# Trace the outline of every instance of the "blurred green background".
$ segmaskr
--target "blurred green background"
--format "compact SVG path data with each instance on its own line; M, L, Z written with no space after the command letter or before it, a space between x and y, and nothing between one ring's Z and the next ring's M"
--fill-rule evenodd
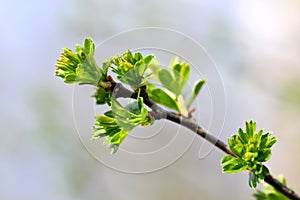
M257 121L259 128L273 131L274 135L280 139L273 149L273 156L267 164L274 175L284 173L289 184L300 192L299 170L300 108L300 2L296 0L254 1L141 1L134 0L98 1L94 0L56 1L1 1L0 14L1 74L0 85L1 93L0 134L0 200L25 199L62 199L66 200L87 199L91 200L114 199L130 200L151 199L252 199L251 195L254 191L247 186L247 172L236 175L222 175L220 164L223 153L216 149L203 159L198 159L199 149L202 139L197 139L183 156L172 165L155 173L136 175L122 173L106 167L93 158L82 145L77 135L72 116L72 86L65 85L62 80L54 76L54 66L62 47L73 47L77 43L82 43L84 37L91 36L97 44L112 35L132 28L153 26L174 29L188 35L203 45L216 63L224 82L226 97L226 117L223 131L220 137L224 140L242 126L245 120L253 119Z

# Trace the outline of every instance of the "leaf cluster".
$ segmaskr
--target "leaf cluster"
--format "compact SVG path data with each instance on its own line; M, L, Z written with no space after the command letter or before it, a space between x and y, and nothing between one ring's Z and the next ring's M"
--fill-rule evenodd
M122 56L119 55L112 57L112 64L111 68L114 73L117 74L117 78L123 83L130 86L131 87L135 90L146 84L147 80L149 79L151 74L149 74L145 75L145 73L148 68L155 60L155 56L150 54L144 57L141 53L137 52L133 54L127 49L122 55Z
M102 76L103 72L98 66L95 60L94 55L95 46L91 38L86 38L84 41L84 45L82 46L78 44L76 46L75 52L68 48L63 48L63 50L60 57L57 61L56 66L55 75L64 79L64 82L70 84L76 83L81 84L88 84L97 85Z
M148 110L144 106L142 97L138 96L137 100L131 102L124 107L114 98L112 98L111 103L111 110L108 111L101 116L99 115L96 116L96 123L94 126L94 133L91 139L98 139L103 137L107 137L104 141L104 145L109 146L111 153L115 153L121 143L132 129L140 125L147 126L151 125L155 121L148 114Z
M192 94L187 104L186 105L185 100L182 94L183 90L186 85L190 75L190 65L184 62L180 62L178 57L175 57L170 64L170 69L162 69L155 65L151 66L154 76L162 86L162 89L155 86L154 84L150 83L147 84L147 92L150 98L157 103L177 111L184 116L188 116L188 110L191 105L196 98L205 82L204 79L196 81L192 90Z
M238 157L233 157L232 155L228 155L224 156L221 162L223 169L223 173L235 173L240 172L245 170L249 170L249 183L250 187L256 187L257 183L261 182L264 178L269 172L268 168L264 165L262 163L267 161L271 155L271 148L276 142L276 138L271 135L271 133L263 133L263 129L256 133L256 122L251 121L246 123L246 128L244 132L241 128L238 130L238 134L232 135L232 137L228 139L228 144L231 150Z

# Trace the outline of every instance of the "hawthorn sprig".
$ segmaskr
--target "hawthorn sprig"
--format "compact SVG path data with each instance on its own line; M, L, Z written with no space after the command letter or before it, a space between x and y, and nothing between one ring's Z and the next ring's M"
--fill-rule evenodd
M189 110L207 80L201 79L195 82L190 94L189 98L182 93L189 79L190 73L190 66L187 62L182 62L176 57L172 60L168 69L161 68L155 56L151 54L144 56L139 52L133 53L128 49L121 55L116 55L103 62L100 68L95 60L95 45L91 38L85 38L83 46L77 44L74 52L68 48L64 48L56 64L55 75L63 79L66 84L88 84L94 86L96 91L93 96L96 100L96 104L101 105L106 104L111 108L102 115L96 115L96 122L93 128L92 140L104 138L104 145L109 146L111 153L116 153L119 147L131 130L138 126L151 126L156 120L165 119L176 123L189 129L205 139L227 154L221 161L224 173L235 173L247 170L249 171L249 185L254 188L263 180L270 185L259 191L253 196L258 200L275 200L287 198L300 200L300 196L287 186L284 177L276 179L271 175L269 170L263 163L267 161L271 156L271 147L276 143L276 138L269 133L264 133L263 130L256 132L256 122L252 121L246 122L246 130L239 129L237 134L232 135L228 140L229 147L223 142L206 131L193 120ZM134 99L126 105L122 105L117 99L122 97ZM160 84L160 88L156 86L153 81ZM112 78L116 76L117 82ZM124 87L129 85L130 89Z

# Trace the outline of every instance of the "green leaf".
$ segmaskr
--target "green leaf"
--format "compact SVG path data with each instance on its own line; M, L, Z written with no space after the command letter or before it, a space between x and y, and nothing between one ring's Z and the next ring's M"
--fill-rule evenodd
M77 83L80 84L91 84L97 86L99 80L101 79L103 71L99 68L95 60L94 55L95 46L91 38L86 38L84 41L84 46L76 45L76 49L75 53L68 48L64 48L59 59L57 60L56 67L55 75L64 79L64 82L71 84Z
M153 84L149 83L147 85L147 92L150 99L154 101L154 102L162 105L175 110L179 111L178 104L177 106L176 100L173 99L168 93L163 90L159 88L156 88Z
M174 59L171 60L170 66L175 66L176 64L180 64L180 60L179 57L176 56L172 58Z
M145 56L143 59L144 64L148 65L152 63L154 58L155 58L155 56L150 54L150 55Z
M178 76L178 79L183 79L181 80L186 82L189 78L190 72L190 65L184 62L180 63L179 58L177 57L175 57L171 62L170 66L173 71L175 76ZM185 83L183 86L184 87Z
M223 167L223 173L235 173L243 171L247 169L247 163L241 159L237 158L234 158L234 157L230 155L225 155L227 156L224 156L221 162L221 163Z
M248 137L249 138L250 138L255 134L256 128L256 122L254 122L251 120L250 122L246 122L246 133Z
M88 55L92 54L93 53L94 53L95 46L94 43L91 38L86 38L84 41L84 52Z
M187 108L191 108L190 107L196 98L200 91L202 87L206 81L205 79L201 79L203 80L198 80L194 85L192 91L192 95L189 101L188 102Z
M241 128L239 128L238 131L238 136L240 139L240 140L244 145L247 144L249 139L246 133L245 134Z
M162 69L157 72L157 77L159 81L163 86L164 87L177 96L181 95L182 91L186 84L188 80L190 72L190 67L189 65L185 63L180 63L182 64L176 64L171 66L171 71L170 71L166 69Z
M154 78L157 78L158 77L158 73L160 70L160 66L158 61L156 60L158 59L153 59L151 63L149 63L149 68L154 76Z
M174 83L175 81L172 76L170 72L166 69L161 69L158 73L158 78L163 87L167 89L178 96L179 95L178 93L178 89Z
M266 143L265 148L270 148L276 143L277 139L275 137L271 137L269 136L271 135L267 135L270 137L267 142Z
M186 84L189 78L190 72L190 66L186 63L180 63L182 64L177 64L173 66L171 66L171 69L173 69L173 73L180 92L178 93L181 94L182 92L182 91Z

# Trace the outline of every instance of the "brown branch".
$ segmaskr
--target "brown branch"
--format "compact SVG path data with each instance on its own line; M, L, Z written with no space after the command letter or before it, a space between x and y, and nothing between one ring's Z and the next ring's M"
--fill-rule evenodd
M171 121L187 128L211 143L213 145L217 147L224 152L233 156L233 157L237 157L228 147L225 143L209 133L200 126L196 124L194 120L190 118L184 118L166 110L159 106L150 99L147 94L145 88L142 88L141 94L140 94L143 98L145 103L148 107L152 109L152 115L156 120L165 119ZM287 197L293 200L300 200L300 196L292 190L280 182L276 179L270 174L265 177L264 181L272 186ZM113 91L114 97L117 98L123 97L126 98L132 98L137 99L137 92L132 92L125 87L119 83L113 83L112 86L111 91Z

